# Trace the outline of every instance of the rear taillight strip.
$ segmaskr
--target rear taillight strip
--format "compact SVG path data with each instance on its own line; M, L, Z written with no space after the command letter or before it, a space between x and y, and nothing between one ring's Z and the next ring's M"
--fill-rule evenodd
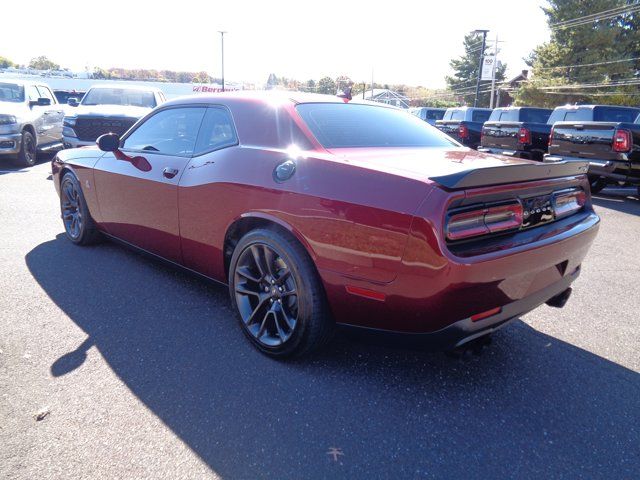
M523 210L522 205L518 202L508 204L482 208L451 215L447 223L446 233L448 240L457 240L510 230L520 228L523 220Z

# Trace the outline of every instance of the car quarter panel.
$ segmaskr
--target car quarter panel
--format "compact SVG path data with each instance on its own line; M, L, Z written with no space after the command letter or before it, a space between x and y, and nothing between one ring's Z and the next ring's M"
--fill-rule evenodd
M233 147L192 160L181 180L179 189L180 221L183 255L186 266L218 280L227 282L222 250L227 229L238 219L248 216L270 218L288 228L304 243L319 269L337 272L340 276L358 278L366 282L385 283L394 279L405 247L413 213L427 194L429 187L422 182L356 167L315 152L291 152L286 150L245 147ZM274 168L295 155L296 169L290 180L279 184L274 178Z

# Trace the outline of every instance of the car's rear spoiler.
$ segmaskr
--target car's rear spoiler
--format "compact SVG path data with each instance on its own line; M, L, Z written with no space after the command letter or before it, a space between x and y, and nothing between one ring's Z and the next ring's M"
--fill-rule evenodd
M554 163L518 164L472 169L447 175L430 177L431 180L449 189L461 189L493 185L521 182L586 174L589 167L588 162L563 161Z

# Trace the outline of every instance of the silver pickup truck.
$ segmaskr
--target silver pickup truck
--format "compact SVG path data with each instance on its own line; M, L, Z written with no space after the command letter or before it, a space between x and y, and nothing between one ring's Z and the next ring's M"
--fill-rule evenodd
M100 136L107 133L114 133L122 135L139 119L164 102L166 97L158 88L114 84L92 86L79 103L74 97L69 99L68 105L73 108L68 109L64 118L63 138L64 148L75 148L95 144L96 139Z
M30 166L35 163L37 151L53 150L62 148L62 135L64 112L62 107L57 101L49 87L43 84L19 80L0 79L0 159L9 158L20 167Z

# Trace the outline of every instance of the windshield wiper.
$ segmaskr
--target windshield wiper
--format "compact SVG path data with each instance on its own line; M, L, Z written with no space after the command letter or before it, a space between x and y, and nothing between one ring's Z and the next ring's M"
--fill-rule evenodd
M142 148L142 150L149 151L159 151L156 147L149 145Z

